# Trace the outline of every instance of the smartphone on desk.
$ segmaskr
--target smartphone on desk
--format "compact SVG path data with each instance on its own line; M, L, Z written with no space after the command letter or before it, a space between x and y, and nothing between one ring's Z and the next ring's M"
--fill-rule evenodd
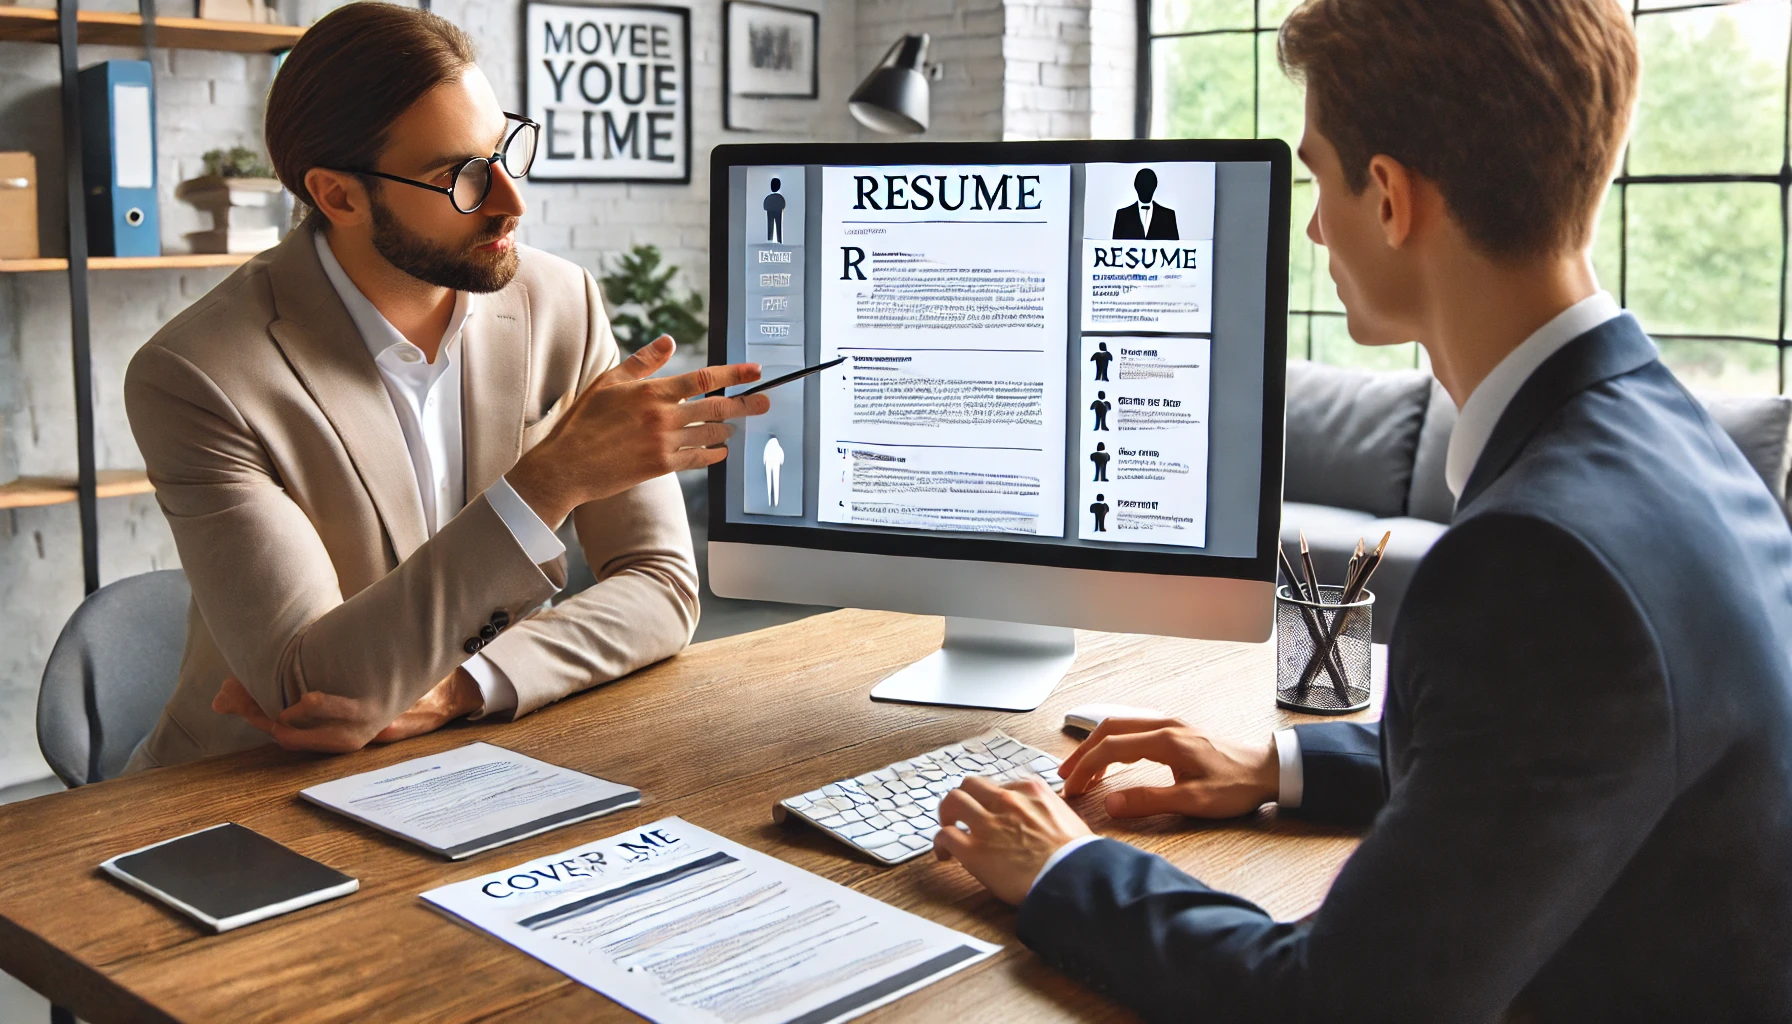
M103 872L189 916L217 934L357 891L359 881L239 824L225 823L115 856L99 865Z

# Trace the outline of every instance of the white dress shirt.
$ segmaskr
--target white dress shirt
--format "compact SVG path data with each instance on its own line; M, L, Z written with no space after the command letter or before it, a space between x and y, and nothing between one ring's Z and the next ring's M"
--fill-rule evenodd
M394 408L411 460L428 535L431 537L466 505L460 337L477 296L457 291L455 307L433 363L389 322L349 279L321 231L314 233L314 245L325 273L341 299L374 360ZM560 557L566 547L501 476L485 493L489 502L531 561L539 564ZM476 717L512 710L517 702L514 686L500 669L481 654L473 654L462 665L478 684L485 704Z
M1148 238L1148 234L1154 210L1153 204L1147 203L1139 203L1137 206L1139 212L1144 235Z
M1462 407L1446 453L1445 478L1451 493L1459 499L1501 416L1526 381L1548 358L1579 336L1621 315L1623 310L1608 292L1602 290L1563 311L1506 356L1473 391ZM1279 806L1298 808L1303 798L1304 778L1298 738L1293 729L1283 729L1274 736L1280 772Z

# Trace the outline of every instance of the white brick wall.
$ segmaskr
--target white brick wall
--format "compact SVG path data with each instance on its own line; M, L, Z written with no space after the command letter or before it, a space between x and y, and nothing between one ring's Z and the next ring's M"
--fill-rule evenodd
M1010 140L1132 137L1132 109L1136 15L1133 0L1005 0L1006 15L1003 138Z
M11 624L7 643L0 645L0 787L47 774L35 744L35 702L42 666L62 625L82 597L81 540L75 507L67 506L0 511L0 617ZM66 274L36 273L0 277L0 481L20 475L72 475L76 462ZM201 154L207 149L259 140L261 101L271 72L271 57L159 50L156 56L160 215L164 251L186 251L183 233L209 227L209 217L173 200L177 182L202 173ZM221 270L108 272L89 275L97 461L104 468L142 467L120 401L123 372L132 353L162 324L227 275ZM0 42L0 148L35 152L40 180L40 238L45 255L65 255L58 60L55 46ZM179 564L166 525L152 496L102 501L100 507L102 578L107 580ZM110 58L141 59L140 48L88 46L79 53L83 67ZM135 10L134 3L83 3L83 9ZM164 3L163 14L191 15L190 2Z
M1132 138L1134 133L1137 54L1137 21L1135 0L1090 0L1090 23L1089 82L1091 98L1090 137L1105 139Z
M895 41L907 33L928 32L932 38L928 61L941 67L944 78L931 84L931 119L927 139L945 141L995 141L1003 137L1006 54L1004 50L1005 4L1000 0L860 0L857 6L857 66L859 79L875 65ZM859 136L867 140L894 139L861 129Z

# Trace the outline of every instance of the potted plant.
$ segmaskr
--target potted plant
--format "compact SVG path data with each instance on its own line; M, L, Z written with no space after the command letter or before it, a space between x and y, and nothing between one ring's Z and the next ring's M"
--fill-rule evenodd
M601 278L604 293L615 309L611 327L622 350L632 353L663 334L670 335L681 346L695 347L707 332L702 296L692 292L680 297L675 293L671 283L679 268L673 264L660 269L662 254L656 246L643 244L617 259L614 272Z

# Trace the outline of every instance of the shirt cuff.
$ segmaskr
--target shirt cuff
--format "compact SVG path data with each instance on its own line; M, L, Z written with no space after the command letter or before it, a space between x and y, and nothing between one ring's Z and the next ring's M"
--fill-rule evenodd
M515 491L505 478L501 476L485 493L489 503L517 541L531 562L541 564L555 560L565 553L565 546L556 535Z
M1277 731L1273 736L1279 765L1279 791L1277 801L1279 806L1291 809L1299 808L1303 798L1304 780L1300 747L1297 733L1291 728Z
M483 708L468 718L476 719L511 711L517 707L517 694L514 686L503 671L482 654L474 654L461 664L478 685L483 699Z
M1036 876L1029 888L1029 892L1055 867L1072 853L1084 846L1101 838L1099 835L1089 834L1069 841L1052 854Z

